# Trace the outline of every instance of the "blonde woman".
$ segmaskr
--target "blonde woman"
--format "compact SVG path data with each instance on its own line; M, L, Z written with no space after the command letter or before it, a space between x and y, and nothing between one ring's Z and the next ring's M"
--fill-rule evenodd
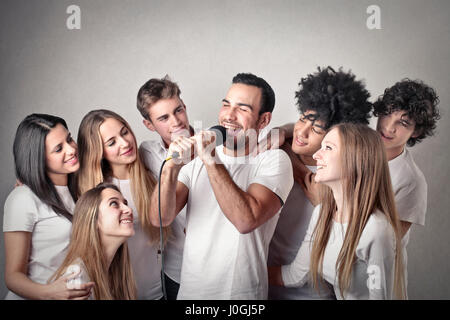
M148 214L150 209L150 198L155 185L155 180L147 170L138 152L136 139L128 123L120 116L114 112L102 109L89 112L81 122L78 134L80 169L77 175L78 188L80 194L92 188L102 182L109 182L115 184L127 200L133 211L135 235L128 240L131 261L137 285L137 298L149 300L159 299L163 297L161 281L161 264L158 252L159 229L151 225Z
M109 184L101 184L96 187L84 193L77 202L74 212L73 226L70 244L66 258L51 280L57 279L64 275L70 274L72 270L78 270L78 278L68 282L68 287L75 287L91 281L95 283L92 294L88 299L105 300L119 299L124 300L136 299L136 289L126 241L134 234L133 221L133 214L125 199L115 185Z
M405 298L400 227L395 206L387 161L382 141L375 131L362 124L340 124L333 127L323 139L320 150L315 153L313 157L317 162L316 182L323 184L321 192L321 204L315 208L305 238L293 263L280 267L269 268L269 280L272 284L293 287L302 285L311 280L315 288L319 287L319 282L325 281L333 285L337 299L401 299Z

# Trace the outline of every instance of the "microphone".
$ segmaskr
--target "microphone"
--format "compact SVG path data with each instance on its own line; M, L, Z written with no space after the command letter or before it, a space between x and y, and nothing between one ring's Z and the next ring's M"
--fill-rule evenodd
M216 138L215 142L217 147L223 144L226 140L227 135L226 132L226 128L222 126L218 125L216 125L204 131L211 131L215 133ZM167 161L171 159L175 159L179 157L179 153L175 151L173 154L166 159Z

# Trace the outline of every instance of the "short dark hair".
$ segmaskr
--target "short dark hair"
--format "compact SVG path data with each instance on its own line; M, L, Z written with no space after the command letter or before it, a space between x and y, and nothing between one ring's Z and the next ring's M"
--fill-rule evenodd
M260 88L262 93L261 100L261 106L259 114L267 112L272 112L274 108L275 104L275 94L271 86L262 78L256 76L250 73L240 73L233 77L232 82L234 84L244 84L254 86Z
M68 212L58 194L54 185L48 176L46 170L46 145L45 143L46 137L52 128L59 124L68 129L66 122L62 118L46 114L37 114L36 113L27 116L18 126L14 140L13 149L16 176L19 181L30 188L38 198L53 209L56 213L62 215L72 222L72 214ZM68 183L69 190L75 202L77 198L76 193L75 181L73 174L69 174Z
M299 90L295 92L296 103L299 111L302 114L308 111L313 111L317 114L314 120L319 120L324 123L325 129L329 129L333 125L339 123L356 123L369 124L370 113L372 109L372 105L369 101L370 94L365 88L365 84L361 81L357 81L351 71L346 72L342 71L342 66L337 73L331 66L324 68L317 67L319 71L313 74L309 74L299 82Z
M384 94L380 96L374 104L374 116L388 115L396 111L405 111L410 119L415 120L415 132L418 137L412 137L407 141L407 145L411 147L420 142L426 137L434 135L434 131L436 128L436 124L440 117L439 111L437 106L439 103L439 98L434 89L424 83L420 80L411 80L406 78L398 82L392 87L385 89Z
M149 115L148 108L150 107L161 99L170 99L176 96L176 97L180 98L181 90L175 82L171 81L170 77L167 75L161 79L153 78L147 81L139 90L137 96L137 108L143 117L151 122Z

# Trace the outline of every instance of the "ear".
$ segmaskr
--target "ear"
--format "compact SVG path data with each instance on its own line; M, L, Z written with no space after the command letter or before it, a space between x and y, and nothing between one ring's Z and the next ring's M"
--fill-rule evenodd
M260 130L267 126L270 122L271 121L272 113L270 112L265 112L259 116L257 128Z
M151 131L156 131L155 127L153 126L152 122L146 119L145 120L144 118L143 123L145 126L146 127Z

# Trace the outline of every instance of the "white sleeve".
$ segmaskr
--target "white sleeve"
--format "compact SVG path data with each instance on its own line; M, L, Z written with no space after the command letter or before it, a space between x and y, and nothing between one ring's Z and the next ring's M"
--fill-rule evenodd
M417 179L412 181L407 185L401 188L395 192L395 202L399 217L400 221L405 221L424 226L425 225L425 221L427 205L427 185L425 180Z
M293 186L294 181L293 176L293 171L291 162L287 154L282 150L271 150L264 152L264 157L258 165L258 168L254 177L250 180L249 185L254 183L261 184L273 192L285 203L288 196Z
M295 258L291 264L282 266L281 269L282 278L283 282L286 287L300 287L304 285L308 280L310 264L310 258L312 242L312 234L316 225L319 215L320 210L320 206L317 206L314 210L304 239L300 248Z
M25 186L18 186L10 194L7 199L4 206L3 229L4 232L15 231L21 231L32 232L38 220L38 208L34 197L31 190Z

